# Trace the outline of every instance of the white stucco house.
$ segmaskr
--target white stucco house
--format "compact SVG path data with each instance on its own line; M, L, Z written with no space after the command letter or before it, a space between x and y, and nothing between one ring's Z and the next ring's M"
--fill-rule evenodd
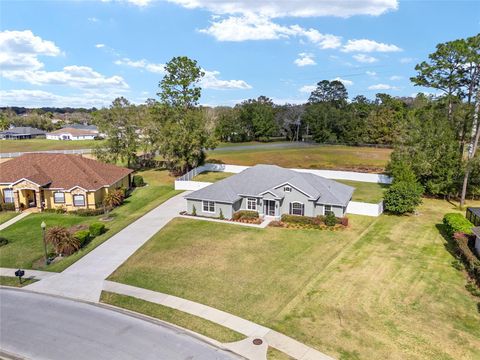
M88 129L81 129L77 128L67 127L68 128L63 128L46 134L46 138L52 140L93 140L99 135L98 130Z

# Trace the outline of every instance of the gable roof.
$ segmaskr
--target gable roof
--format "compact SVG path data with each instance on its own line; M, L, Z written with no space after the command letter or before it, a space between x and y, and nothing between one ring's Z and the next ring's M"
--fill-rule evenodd
M259 196L268 191L276 194L275 189L281 186L288 184L302 192L310 199L319 203L346 206L350 200L355 188L313 174L305 173L279 167L275 165L256 165L237 174L217 182L204 188L191 193L184 197L188 199L207 200L222 202L232 203L238 200L243 196Z
M96 190L104 186L109 186L120 180L132 172L132 170L79 156L80 155L59 154L33 153L23 155L0 164L0 183L13 184L23 179L28 180L42 186L54 189L63 189L68 190L78 186L86 190Z

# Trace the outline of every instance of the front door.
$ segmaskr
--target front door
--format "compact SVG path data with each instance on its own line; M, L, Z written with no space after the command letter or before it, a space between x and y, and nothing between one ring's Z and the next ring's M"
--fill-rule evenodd
M265 211L265 215L270 216L274 216L276 215L275 204L276 206L276 201L272 200L264 200Z

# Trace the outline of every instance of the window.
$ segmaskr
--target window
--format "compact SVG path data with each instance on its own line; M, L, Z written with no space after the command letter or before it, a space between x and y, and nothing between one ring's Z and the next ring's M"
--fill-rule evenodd
M85 206L85 199L84 195L73 195L73 205L77 207L84 206Z
M7 203L14 203L14 194L12 189L4 189L4 202Z
M292 190L293 189L289 186L285 186L284 188L284 192L291 192Z
M203 212L215 213L215 203L212 201L203 201Z
M54 195L54 203L65 203L65 194L62 192L55 192Z
M247 198L247 209L250 210L257 210L257 199L253 198Z
M325 205L324 208L324 214L326 215L330 213L332 213L333 215L332 206L330 205Z
M297 202L293 202L291 203L290 204L290 214L293 215L298 215L303 216L304 214L304 204Z

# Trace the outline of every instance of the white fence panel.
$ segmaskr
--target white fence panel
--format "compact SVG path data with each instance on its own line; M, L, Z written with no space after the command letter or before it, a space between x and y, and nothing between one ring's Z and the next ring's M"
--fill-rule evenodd
M291 169L300 172L304 172L313 174L324 177L324 178L340 180L348 180L364 182L375 183L391 184L392 178L386 175L380 174L365 173L345 171L325 170L303 169Z
M352 214L370 216L376 216L374 217L380 216L383 212L383 201L377 204L368 203L360 202L350 201L350 203L348 204L346 212Z
M189 181L187 180L175 180L175 190L193 190L193 191L201 189L207 186L213 184L209 182Z

